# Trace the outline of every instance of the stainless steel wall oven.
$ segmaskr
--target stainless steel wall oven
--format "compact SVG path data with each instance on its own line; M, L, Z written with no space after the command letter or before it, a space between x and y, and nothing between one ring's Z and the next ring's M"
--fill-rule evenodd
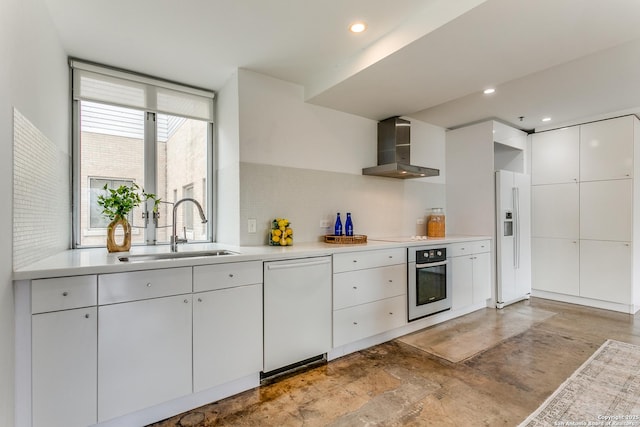
M432 248L419 247L409 248L408 255L408 320L410 321L451 309L451 266L447 263L446 248Z

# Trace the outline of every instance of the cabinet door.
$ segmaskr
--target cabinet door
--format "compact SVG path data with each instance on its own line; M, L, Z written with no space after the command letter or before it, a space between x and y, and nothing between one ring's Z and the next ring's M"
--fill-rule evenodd
M97 308L87 308L32 315L32 410L34 427L82 427L95 424L97 420L97 394Z
M566 239L532 238L532 288L537 290L577 296L580 294L580 283L579 279L580 265L580 256L578 240Z
M631 179L618 180L585 182L580 184L580 239L627 241L632 240L632 221L633 185Z
M200 293L195 295L193 314L193 334L194 392L198 392L223 383L244 377L262 371L262 284L244 286Z
M473 255L473 303L475 304L484 302L491 297L491 260L490 253L481 253Z
M569 183L567 184L557 184L534 186L531 187L532 195L532 237L539 237L562 238L571 239L578 239L580 230L580 207L579 194L580 184L576 183Z
M606 180L611 179L629 178L633 176L633 160L634 118L630 116L590 123L580 126L580 181Z
M452 309L456 310L473 304L473 255L466 256L454 257L450 258L452 271L451 275L452 281Z
M99 307L98 338L98 421L100 422L188 394L192 393L192 295L180 295Z
M590 298L624 304L632 304L631 287L632 255L630 243L619 242L580 240L580 296Z
M579 163L580 145L580 131L578 126L538 133L532 135L531 151L532 159L531 176L532 174L532 185L562 183L577 182L579 178L580 167Z

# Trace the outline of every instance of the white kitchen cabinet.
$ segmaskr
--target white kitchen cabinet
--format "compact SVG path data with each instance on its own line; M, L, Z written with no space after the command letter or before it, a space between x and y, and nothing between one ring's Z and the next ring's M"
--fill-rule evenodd
M406 263L407 257L407 252L406 248L395 248L391 249L353 252L333 255L333 272L336 273L366 269Z
M634 138L634 119L631 115L623 117L584 124L580 126L580 181L586 181L620 179L633 177Z
M627 242L580 240L580 296L600 300L623 304L628 304L632 297L632 288L630 287L632 270L632 257L631 244Z
M333 340L333 348L338 347L387 331L403 326L407 323L407 298L405 294L399 296L385 299L334 311L333 318L334 327Z
M565 128L532 134L531 147L531 152L532 164L531 169L532 185L565 183L578 182L580 179L580 131L579 127L569 127Z
M262 261L251 261L247 262L236 262L208 265L193 267L193 287L194 292L216 290L252 284L263 283L263 265Z
M194 295L193 318L193 390L197 392L262 371L262 283L198 293Z
M98 301L99 305L169 296L184 293L190 293L192 289L192 267L187 267L162 269L108 274L101 274L98 279Z
M333 254L333 348L360 340L407 324L407 248L389 249Z
M95 424L97 419L97 308L91 307L32 315L32 405L33 427L83 427ZM93 279L95 289L95 275Z
M580 232L580 183L553 184L532 186L532 237L540 237L574 239L578 239Z
M98 336L98 421L103 421L192 393L192 294L186 294L145 300L108 305L99 307Z
M491 267L490 244L489 240L479 242L467 242L450 245L448 249L448 254L452 271L451 275L452 285L452 310L456 310L484 302L491 297Z
M580 183L580 239L627 241L632 241L633 185L631 178L621 180L615 180L584 182Z
M578 239L566 239L538 238L534 237L532 240L532 280L534 290L544 291L576 296L580 295L580 247Z
M491 260L490 253L479 253L474 255L473 266L473 304L486 303L487 299L491 298Z
M637 270L631 260L639 258L633 248L640 225L640 215L635 211L640 200L640 192L634 180L640 166L640 161L634 158L640 151L640 123L634 115L577 125L553 132L558 135L568 131L579 135L579 155L574 156L579 165L579 210L575 211L575 193L562 188L566 166L562 164L551 165L550 159L532 157L532 171L553 168L549 175L556 181L547 185L533 186L533 290L540 296L632 313L640 306L640 282L634 275ZM549 145L550 155L563 156L563 148ZM535 155L536 141L548 132L532 135L532 150ZM575 234L575 224L579 224L579 233ZM547 181L533 181L539 185Z
M262 300L263 263L259 261L250 261L197 266L193 270L194 303L193 308L193 389L197 392L254 374L262 371L263 327L263 305Z
M97 304L97 275L85 275L83 276L50 278L33 280L31 287L31 308L33 314L54 311L83 307L94 306Z
M399 264L391 266L374 268L341 273L334 275L333 289L333 309L336 310L396 296L406 294L406 278L407 268L405 264Z
M457 310L469 306L473 304L473 265L472 255L451 257L451 266L452 272L451 276L452 280L452 310Z

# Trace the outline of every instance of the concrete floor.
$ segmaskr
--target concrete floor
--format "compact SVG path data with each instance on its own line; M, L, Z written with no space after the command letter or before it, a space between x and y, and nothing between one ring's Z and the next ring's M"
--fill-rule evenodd
M640 345L640 315L635 316L539 299L533 299L507 307L503 310L485 309L384 344L346 356L314 369L156 423L154 427L222 426L516 426L527 417L608 338Z

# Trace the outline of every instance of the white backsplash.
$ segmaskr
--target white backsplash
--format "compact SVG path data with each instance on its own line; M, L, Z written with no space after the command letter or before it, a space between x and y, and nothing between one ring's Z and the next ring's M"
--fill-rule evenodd
M354 233L375 237L424 234L424 225L417 226L417 220L424 217L429 208L445 206L445 185L416 180L402 180L314 170L250 163L240 163L240 244L245 245L262 245L267 243L271 219L284 216L291 221L294 232L294 242L321 241L324 234L332 234L336 213L340 212L344 222L347 211L353 215ZM257 233L248 233L248 219L257 219ZM331 227L325 230L320 227L320 220L327 220Z
M14 108L13 193L13 266L15 270L65 249L69 247L70 224L69 199L69 156L63 153L24 116Z

